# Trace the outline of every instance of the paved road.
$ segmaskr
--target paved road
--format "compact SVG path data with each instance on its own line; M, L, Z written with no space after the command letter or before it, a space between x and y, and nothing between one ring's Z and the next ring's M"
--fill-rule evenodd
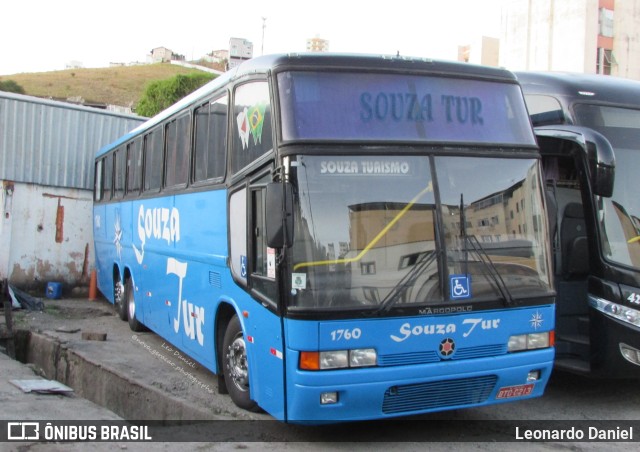
M215 421L205 425L209 432L214 431L215 451L242 448L276 450L320 450L329 447L338 450L386 449L392 444L404 450L500 450L512 450L515 442L519 449L530 450L569 448L573 450L629 450L630 443L610 441L603 443L576 441L565 443L531 443L518 439L533 429L581 430L588 433L590 428L625 429L634 427L634 441L640 439L640 392L635 381L594 380L563 373L554 373L545 396L541 398L475 409L460 410L402 419L390 422L369 422L314 428L290 426L270 421L269 415L248 413L236 408L226 396L217 394L216 377L196 363L188 365L188 357L176 357L168 349L168 344L153 333L131 333L127 324L117 319L107 301L67 300L46 301L45 313L22 313L16 316L17 327L39 331L39 336L54 339L63 345L51 355L64 356L62 362L67 368L83 359L108 377L91 374L88 388L77 389L77 394L92 399L100 392L107 392L107 401L98 401L125 419L206 419ZM187 441L202 433L202 426L165 427L162 437ZM107 332L107 340L103 342L82 340L82 332ZM105 382L116 382L125 388L125 397L113 395L113 389L105 389ZM22 404L18 411L10 411L18 416L33 412L40 405L34 400L32 406ZM154 443L154 448L160 447L164 450L177 450L178 443ZM169 363L170 358L186 364L180 370ZM208 444L196 443L198 450L209 450ZM75 419L59 412L54 419ZM139 444L127 443L127 450L137 450ZM45 445L31 444L27 450L38 450ZM73 450L68 443L61 450ZM5 408L3 419L9 419ZM133 401L128 404L119 399Z

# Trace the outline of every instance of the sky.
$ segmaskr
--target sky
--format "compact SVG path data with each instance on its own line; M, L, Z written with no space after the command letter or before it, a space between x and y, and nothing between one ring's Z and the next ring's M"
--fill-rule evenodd
M500 0L394 0L387 2L352 0L318 0L311 2L300 0L247 0L231 1L207 0L4 0L1 10L2 16L0 31L0 75L61 70L72 61L80 62L83 67L108 67L110 63L144 62L154 47L166 47L190 60L195 60L214 50L227 49L230 37L245 38L253 43L254 55L305 51L306 40L317 36L328 41L331 52L388 54L456 60L458 46L468 44L481 36L500 37Z

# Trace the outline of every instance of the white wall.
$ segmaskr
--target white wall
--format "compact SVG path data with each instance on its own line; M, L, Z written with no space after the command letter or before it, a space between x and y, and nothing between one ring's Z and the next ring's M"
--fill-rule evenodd
M6 181L0 181L2 188L0 192L0 204L2 208L2 218L0 222L0 278L5 278L19 287L40 287L51 281L62 282L66 288L87 283L90 272L94 265L92 218L92 191L86 190L52 187Z
M506 0L503 6L502 29L500 56L500 65L512 70L545 70L579 72L595 72L595 67L597 48L598 18L598 0Z
M612 74L631 79L640 80L640 50L640 12L640 0L618 0L615 2L614 21L614 55L619 65L612 67Z

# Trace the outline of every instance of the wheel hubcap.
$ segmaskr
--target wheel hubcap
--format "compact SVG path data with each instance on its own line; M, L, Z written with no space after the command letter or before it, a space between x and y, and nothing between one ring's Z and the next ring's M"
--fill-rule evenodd
M229 372L235 386L242 391L248 391L248 369L245 342L241 334L234 339L234 340L228 348L227 355L227 364Z
M123 296L124 288L123 284L119 281L118 281L115 286L115 303L120 305L123 301Z
M129 318L134 319L135 317L135 300L133 294L134 293L130 293L128 297L128 310Z

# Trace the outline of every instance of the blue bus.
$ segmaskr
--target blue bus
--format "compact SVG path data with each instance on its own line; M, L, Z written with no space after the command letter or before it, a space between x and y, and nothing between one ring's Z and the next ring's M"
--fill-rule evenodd
M95 165L95 244L98 287L133 330L150 329L218 375L218 389L247 411L262 409L283 422L334 422L386 418L526 399L542 395L553 367L554 295L548 228L539 153L521 90L513 74L500 69L420 59L360 55L292 54L259 57L226 73L97 153Z
M554 221L553 234L556 291L556 368L596 377L640 378L640 203L635 182L640 172L640 82L609 76L562 73L524 72L516 74L522 86L539 142L548 190L551 194Z

